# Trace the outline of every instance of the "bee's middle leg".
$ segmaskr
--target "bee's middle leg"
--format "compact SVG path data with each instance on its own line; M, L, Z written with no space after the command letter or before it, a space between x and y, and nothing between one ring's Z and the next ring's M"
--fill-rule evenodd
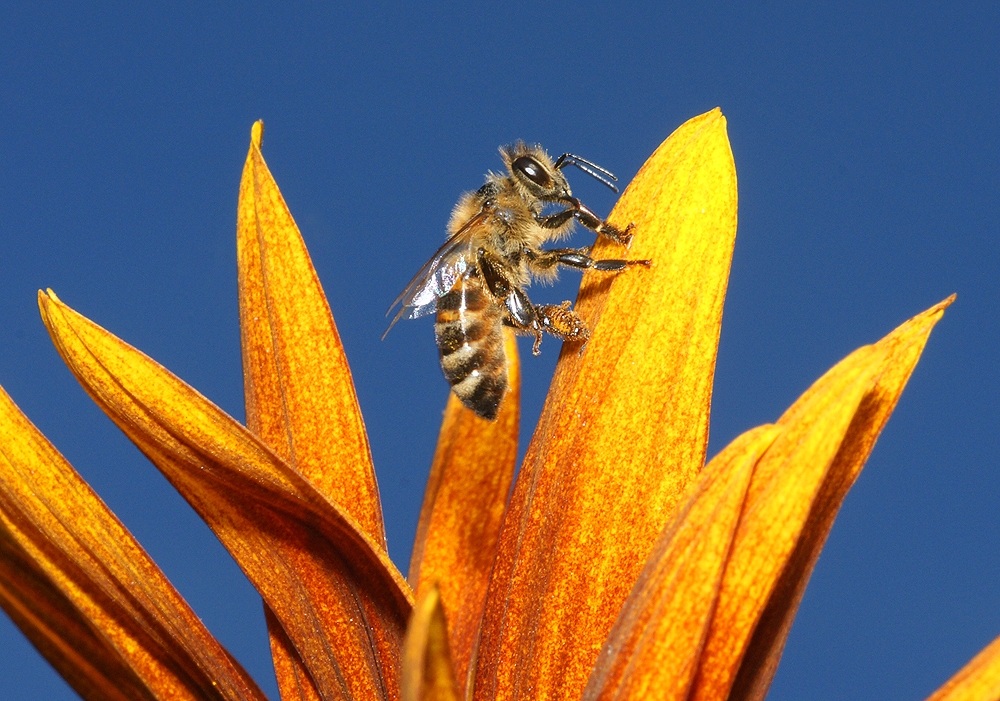
M558 265L564 265L584 269L592 269L601 271L620 272L632 265L642 265L648 268L651 264L651 260L639 260L607 259L597 260L590 257L588 249L578 249L566 248L564 249L553 249L543 251L532 261L534 265L543 270Z

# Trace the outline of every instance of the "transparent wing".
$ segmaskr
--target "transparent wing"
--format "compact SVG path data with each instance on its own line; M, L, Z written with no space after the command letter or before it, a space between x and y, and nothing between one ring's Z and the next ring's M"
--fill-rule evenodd
M466 273L471 257L469 249L474 233L486 218L487 212L483 208L471 218L453 235L444 244L418 272L385 313L387 317L397 305L401 305L382 337L384 339L394 324L401 318L411 319L420 317L435 311L437 300L451 290L459 279Z

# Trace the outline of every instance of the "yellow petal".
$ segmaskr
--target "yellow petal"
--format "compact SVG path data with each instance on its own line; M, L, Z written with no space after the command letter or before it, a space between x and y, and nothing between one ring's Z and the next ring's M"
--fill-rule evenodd
M947 300L906 323L874 345L860 348L819 379L776 423L783 431L759 462L749 488L746 507L736 535L692 697L702 701L728 699L759 699L765 696L806 583L844 497L857 476L910 375L931 330L951 300Z
M43 318L59 352L93 399L158 467L219 537L282 624L320 693L327 699L350 695L360 699L385 699L398 682L398 654L411 605L410 590L379 544L373 541L349 514L323 496L296 470L291 468L248 431L155 362L65 306L51 293L38 297Z
M400 701L458 701L462 698L457 689L448 643L449 637L439 593L435 586L430 586L418 601L411 617L404 644L400 694Z
M635 267L617 276L590 271L585 278L577 307L594 333L582 356L577 345L564 349L540 422L515 485L488 597L476 681L476 698L482 701L494 697L578 698L603 641L686 486L704 464L710 395L722 310L736 225L736 177L723 116L716 110L686 122L655 152L627 189L610 218L620 226L635 223L635 239L630 251L602 240L594 249L595 257L652 259L652 268Z
M244 372L247 427L289 464L308 478L320 492L349 512L374 541L386 547L380 502L367 437L348 364L330 309L300 233L260 152L263 123L255 123L240 188L237 225L240 319Z
M464 407L454 394L450 394L427 486L411 560L409 580L419 597L436 585L439 589L448 625L450 644L457 677L464 688L474 643L479 629L484 601L508 494L516 466L520 400L520 370L516 339L511 329L505 329L505 350L508 360L508 392L495 421L485 421Z
M264 699L264 694L212 636L133 537L75 471L0 389L0 604L33 643L82 697L89 699L133 699L150 697L180 699Z
M607 640L583 696L584 701L607 700L686 699L714 609L724 568L743 506L749 481L758 460L781 430L771 425L753 429L734 441L711 461L692 486L672 522L666 527Z
M938 690L929 697L927 701L997 701L1000 697L1000 637L985 648Z

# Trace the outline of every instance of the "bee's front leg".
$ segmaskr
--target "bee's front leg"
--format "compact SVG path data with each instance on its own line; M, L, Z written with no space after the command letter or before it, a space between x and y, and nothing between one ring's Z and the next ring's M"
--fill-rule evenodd
M579 200L571 195L559 199L570 207L565 210L546 216L538 217L538 221L544 228L557 229L565 225L573 216L586 227L617 242L627 246L631 241L633 234L634 224L630 223L624 230L618 228L602 219Z

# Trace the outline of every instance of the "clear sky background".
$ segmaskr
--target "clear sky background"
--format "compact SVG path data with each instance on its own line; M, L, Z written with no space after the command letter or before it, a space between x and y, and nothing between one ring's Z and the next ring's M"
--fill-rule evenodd
M999 5L995 3L662 3L355 3L345 10L318 3L216 9L38 2L4 3L0 18L0 382L142 542L217 636L277 700L259 599L220 545L162 477L96 408L60 361L37 315L36 290L52 286L65 302L154 357L232 414L243 419L234 244L238 184L253 120L265 119L264 153L310 248L347 349L384 498L390 554L404 572L447 389L439 369L430 319L400 323L383 343L384 309L443 239L446 219L461 190L478 188L486 170L501 167L496 146L521 138L585 156L629 180L650 153L683 121L719 105L726 116L739 178L739 227L716 376L709 455L752 426L773 420L821 374L845 355L955 291L959 297L939 325L864 473L848 498L808 587L770 699L923 699L1000 632L1000 368L1000 292ZM0 698L67 699L75 696L4 616L0 624ZM550 337L537 360L525 356L524 443L539 412L559 348ZM614 196L579 172L569 172L576 194L601 214L611 210ZM573 298L580 275L567 270L560 288L533 292L536 302ZM573 241L587 246L594 236L581 230Z

